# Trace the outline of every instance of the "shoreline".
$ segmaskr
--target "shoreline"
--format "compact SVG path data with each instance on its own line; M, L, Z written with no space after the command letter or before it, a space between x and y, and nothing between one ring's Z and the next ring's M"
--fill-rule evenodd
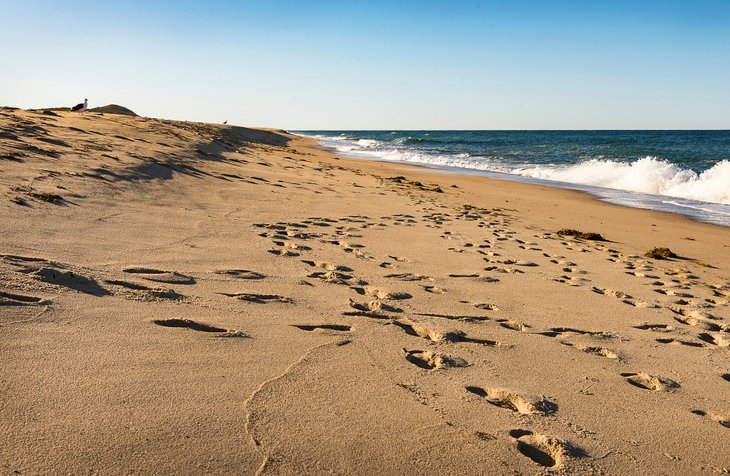
M381 160L368 158L349 156L333 148L322 145L317 138L290 133L304 141L310 142L307 146L343 160L350 161L354 164L366 163L385 164L392 167L391 173L410 171L426 174L433 180L440 176L472 177L483 180L487 183L495 181L505 184L505 189L509 189L509 184L515 184L519 188L523 186L544 192L549 196L552 191L572 193L581 200L585 200L606 206L615 207L620 210L626 210L641 211L647 213L647 218L653 215L662 216L669 220L678 220L693 224L715 228L720 232L730 232L730 225L725 225L702 221L690 215L668 211L627 205L610 201L588 190L580 190L581 185L564 182L567 186L563 187L551 184L559 182L544 180L543 183L520 180L518 175L515 180L507 176L511 175L495 173L495 175L505 175L505 177L490 176L487 172L474 169L474 173L470 173L471 169L459 170L456 166L452 170L429 165L409 162L400 162L383 159ZM624 192L616 189L605 189L620 192ZM669 199L674 197L657 196Z
M453 173L463 175L474 175L499 180L506 180L522 183L542 185L550 187L580 191L593 196L602 201L632 208L639 208L687 216L698 222L730 227L730 206L719 203L702 201L667 195L659 195L614 188L548 179L475 168L394 160L378 157L377 153L358 153L354 151L341 151L334 145L326 145L322 141L328 139L296 132L299 137L314 139L319 142L322 150L356 159L388 162L398 164L409 164L444 173ZM571 131L575 132L593 132L591 131Z
M730 471L728 445L730 365L730 229L678 215L605 203L583 192L476 176L438 173L416 165L348 158L321 150L317 141L281 131L93 113L52 113L0 109L0 324L1 390L0 465L8 473L59 474L101 472L248 474L627 474L693 474ZM647 259L645 251L666 246L681 258ZM568 229L602 234L604 242L557 232Z

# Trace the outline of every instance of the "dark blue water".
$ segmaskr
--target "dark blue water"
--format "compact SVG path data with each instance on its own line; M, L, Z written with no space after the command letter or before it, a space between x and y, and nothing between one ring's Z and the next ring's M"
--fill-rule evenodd
M353 157L408 163L414 163L460 173L479 173L491 176L585 190L614 203L686 214L702 221L730 225L730 131L303 131L299 134L318 138L324 146Z

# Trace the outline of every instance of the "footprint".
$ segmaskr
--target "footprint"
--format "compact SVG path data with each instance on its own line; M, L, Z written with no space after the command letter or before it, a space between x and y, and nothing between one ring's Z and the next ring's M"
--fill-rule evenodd
M393 321L392 324L402 329L406 334L423 338L435 343L450 342L455 343L459 342L468 343L475 343L487 346L501 346L505 345L493 340L469 338L463 331L449 331L437 330L426 327L419 324L409 324L398 321Z
M401 292L395 292L391 293L374 288L369 286L367 287L351 287L354 291L361 295L366 295L379 299L404 300L412 298L412 294Z
M176 300L180 300L185 297L171 289L153 288L140 284L121 280L106 280L105 283L124 288L133 291L132 295L147 300L167 299Z
M302 260L302 262L310 266L320 268L326 271L352 272L354 270L346 266L336 265L331 263L325 262L306 260Z
M5 254L1 255L4 260L16 266L24 266L24 263L48 263L49 261L45 259L41 258L20 256L18 255L12 255Z
M633 298L625 292L608 289L593 287L592 291L596 293L615 297L621 299L628 299Z
M241 337L245 338L250 336L241 331L229 331L226 329L202 323L187 319L181 319L174 318L170 319L158 319L151 321L156 325L165 327L186 328L202 332L222 334L219 337Z
M479 309L491 311L496 311L500 309L496 306L496 305L488 303L475 303L474 306L475 307Z
M576 287L580 286L590 281L590 280L582 278L571 276L563 275L552 280L558 282L565 284Z
M619 356L613 351L609 349L604 347L587 345L570 343L571 342L561 342L563 345L576 347L578 349L584 352L599 356L605 357L611 359L615 359L620 360Z
M567 457L572 456L582 456L583 452L556 438L534 433L528 430L517 429L509 431L509 435L517 441L517 448L519 452L541 466L551 468L559 468Z
M395 318L393 315L386 314L379 311L365 311L357 310L355 311L346 311L342 313L343 316L366 317L376 319L387 320L391 320Z
M309 332L319 330L331 330L335 331L346 332L351 330L351 326L346 325L330 324L307 325L301 324L293 324L292 326L305 331Z
M243 301L252 302L262 304L271 302L288 303L293 303L293 299L288 297L278 295L270 294L242 293L220 293L226 296L236 298Z
M351 307L359 311L370 312L389 312L400 313L404 311L399 308L389 305L378 299L368 302L363 303L357 302L351 299L350 302L350 307Z
M148 290L153 289L145 285L140 284L121 280L106 280L105 282L108 284L114 285L126 288L127 289L144 291L142 290Z
M724 336L707 333L700 333L697 337L703 341L719 347L726 347L730 346L730 340Z
M290 250L301 251L308 251L312 249L308 246L300 245L295 242L287 240L288 241L281 241L275 240L277 241L273 241L274 245Z
M430 313L415 313L416 316L430 317L450 320L471 321L487 321L491 320L489 317L481 315L454 315L450 314Z
M674 330L674 327L666 324L652 324L646 323L638 326L633 326L634 328L642 330L648 330L658 332L669 332Z
M694 298L695 296L689 293L687 293L679 291L672 289L654 289L654 292L664 295L672 296L676 297L685 298Z
M413 297L411 294L404 292L388 292L387 295L386 299L397 300L405 300L410 299Z
M409 324L398 321L393 321L392 324L402 329L408 335L419 337L435 342L446 342L451 341L456 337L447 331L446 333L428 328L419 324Z
M173 271L164 271L151 268L141 267L127 267L122 269L123 272L134 274L139 274L144 279L157 282L161 282L169 284L183 284L188 285L195 284L196 280L192 277Z
M47 302L38 297L33 296L29 296L0 291L0 306L17 305L24 305L43 304Z
M727 428L730 428L730 418L724 417L724 416L712 413L709 413L703 410L696 409L691 411L691 413L701 416L708 416L712 420L718 423Z
M110 293L98 284L94 279L77 274L73 272L51 267L41 267L32 273L34 277L40 281L73 289L80 292L97 296L104 296Z
M689 326L697 326L709 331L713 331L714 332L723 330L722 326L710 321L713 320L718 320L717 316L698 310L688 311L684 309L673 306L669 306L668 309L678 315L673 317L676 321Z
M622 302L629 305L639 308L647 309L650 308L659 308L660 306L656 304L647 302L645 301L634 299L623 299Z
M715 421L727 428L730 428L730 418L728 418L724 417L724 416L711 414L710 417Z
M567 327L552 327L548 331L540 332L539 334L551 337L555 337L559 335L567 333L568 334L590 335L608 339L616 338L615 335L608 332L602 331L588 331L575 328Z
M659 279L659 276L644 273L640 272L628 271L625 273L631 275L638 277L641 277L651 279Z
M443 294L447 291L443 289L435 286L423 286L423 288L426 292L434 294Z
M501 319L497 321L502 327L513 330L520 331L524 331L531 326L509 319Z
M566 259L551 259L550 262L552 263L563 267L572 268L577 266L577 264L573 262L565 260Z
M680 387L680 384L670 379L658 376L654 376L643 372L636 373L628 372L624 372L619 375L626 378L628 383L642 389L654 391L662 391L671 392Z
M317 279L332 284L336 284L349 285L348 281L351 280L354 276L337 271L327 271L323 272L315 272L308 275L307 277Z
M214 273L233 277L239 279L253 280L264 279L266 275L254 271L242 269L222 269L218 270L215 270Z
M696 347L705 347L705 345L701 343L671 338L657 338L656 341L663 344L679 344L687 346Z
M298 252L287 249L278 249L274 248L267 251L270 253L278 256L287 257L296 257L300 255Z
M491 266L483 268L486 271L493 271L501 273L510 274L524 274L524 271L517 269L508 267L500 266Z
M411 363L423 369L433 370L451 367L465 367L469 365L464 359L452 357L437 352L416 350L410 350L403 349L406 355L405 358Z
M472 386L466 386L466 390L485 399L489 403L498 407L505 408L517 413L525 415L536 414L549 414L554 413L558 410L558 406L554 403L544 398L527 398L504 389L496 388L484 388Z
M383 276L386 278L391 278L398 279L402 281L420 281L424 280L433 281L433 278L426 276L418 274L406 273L402 273L398 274L391 274Z

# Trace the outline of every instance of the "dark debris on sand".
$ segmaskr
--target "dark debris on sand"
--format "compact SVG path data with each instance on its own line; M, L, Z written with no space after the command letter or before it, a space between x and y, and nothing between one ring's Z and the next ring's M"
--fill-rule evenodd
M28 195L39 200L50 203L57 203L63 201L63 197L57 194L50 193L44 192L29 192Z
M645 253L645 257L656 259L660 259L679 258L676 254L668 248L664 247L655 247Z
M587 240L600 241L607 241L601 234L592 232L583 232L578 230L565 228L558 231L557 234L560 236L570 236Z

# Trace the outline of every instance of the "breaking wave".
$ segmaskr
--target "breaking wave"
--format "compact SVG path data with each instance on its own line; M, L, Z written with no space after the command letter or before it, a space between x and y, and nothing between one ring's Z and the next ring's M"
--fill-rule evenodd
M724 160L699 174L693 171L654 157L647 157L628 163L607 160L590 160L570 166L540 166L517 168L510 172L518 175L542 179L609 188L634 192L675 197L721 204L730 204L730 161Z

